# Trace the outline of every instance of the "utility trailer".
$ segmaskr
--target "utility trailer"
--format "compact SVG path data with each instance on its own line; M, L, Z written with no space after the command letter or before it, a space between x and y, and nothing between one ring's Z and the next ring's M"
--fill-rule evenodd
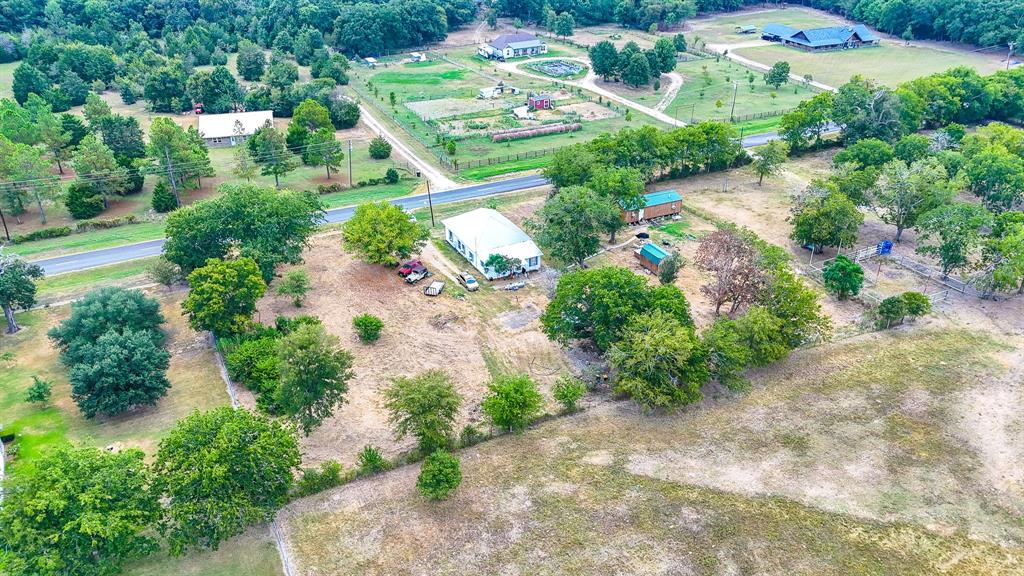
M438 296L443 290L445 286L445 282L438 280L433 280L429 285L424 288L424 294L428 296Z

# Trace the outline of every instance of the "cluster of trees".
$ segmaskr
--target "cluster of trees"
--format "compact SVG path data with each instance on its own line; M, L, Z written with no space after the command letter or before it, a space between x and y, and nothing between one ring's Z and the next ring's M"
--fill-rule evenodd
M685 19L695 16L699 8L704 9L699 3L692 0L600 0L594 1L572 0L558 0L551 2L544 0L503 0L497 4L497 14L525 21L543 23L551 30L557 22L552 22L551 14L570 14L574 22L583 25L590 25L614 22L626 27L646 30L671 28L682 24Z
M738 141L737 134L729 124L717 122L703 122L698 124L667 130L646 126L637 129L625 128L614 134L603 134L589 142L561 149L552 155L551 163L544 173L554 186L587 185L593 175L604 167L631 168L638 170L645 183L662 177L677 178L704 172L718 171L747 162L749 158Z
M737 389L746 383L741 374L747 367L767 365L784 357L795 347L828 333L829 321L821 313L815 292L792 273L779 250L751 239L747 233L722 230L703 239L696 264L713 278L702 289L715 303L717 313L723 303L731 302L731 316L721 317L700 336L695 329L686 297L672 284L652 288L645 279L624 268L607 267L569 272L561 277L554 297L540 319L547 336L564 344L583 339L605 354L613 370L615 392L629 396L645 409L670 409L700 400L701 386L713 377L726 386Z
M181 555L193 549L215 549L224 541L245 531L249 526L270 521L277 509L287 501L301 457L294 433L282 425L242 409L237 410L225 407L203 413L196 412L182 419L160 443L154 461L148 466L141 450L129 449L113 452L91 447L64 446L42 455L35 463L10 478L5 486L5 504L0 510L0 537L5 543L3 563L6 573L17 576L46 573L72 573L89 576L119 573L124 563L159 551L162 536L171 555Z
M983 77L968 67L956 67L945 72L924 77L904 83L894 90L857 75L835 93L825 92L800 103L796 110L783 116L779 132L795 153L820 145L823 132L834 122L841 129L843 141L848 144L864 138L875 138L892 143L923 128L941 128L952 123L973 124L988 120L1005 120L1020 117L1024 110L1024 69L1016 68Z
M928 135L908 134L892 144L876 138L860 139L834 156L834 170L829 177L816 180L798 196L793 215L793 238L805 244L853 247L863 215L858 208L867 208L895 229L895 240L900 241L906 229L918 231L918 253L936 257L945 276L954 272L972 272L975 284L986 297L997 291L1020 290L1024 283L1024 214L1021 210L1024 182L1024 131L994 122L966 136L963 126L954 124ZM960 191L975 193L980 202L956 201Z
M26 310L35 305L37 288L34 282L43 276L43 269L37 265L29 263L14 254L7 252L0 245L0 307L3 311L7 325L7 333L12 334L20 330L14 314L15 310L20 309Z
M611 78L620 79L629 86L636 87L646 85L653 80L657 82L661 74L673 71L676 65L676 52L681 49L671 39L662 37L657 40L653 48L643 51L634 41L627 42L619 51L611 41L603 40L594 45L588 52L593 71L607 81ZM682 50L685 50L685 40L683 40ZM654 88L660 88L660 84Z

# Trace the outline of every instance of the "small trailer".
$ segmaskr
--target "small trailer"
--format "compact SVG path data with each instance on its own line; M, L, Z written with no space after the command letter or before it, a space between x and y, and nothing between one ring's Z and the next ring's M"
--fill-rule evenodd
M445 286L445 282L438 280L433 280L429 285L424 288L424 294L428 296L438 296L443 290Z

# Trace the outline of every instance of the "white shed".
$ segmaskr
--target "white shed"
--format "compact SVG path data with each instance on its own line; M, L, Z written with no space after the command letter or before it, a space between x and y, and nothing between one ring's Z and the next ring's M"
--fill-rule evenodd
M442 221L445 231L445 240L470 262L485 277L492 280L499 277L495 270L483 265L492 254L500 254L506 257L518 259L522 267L514 272L533 271L540 269L542 252L527 234L512 222L495 210L486 208L480 208Z

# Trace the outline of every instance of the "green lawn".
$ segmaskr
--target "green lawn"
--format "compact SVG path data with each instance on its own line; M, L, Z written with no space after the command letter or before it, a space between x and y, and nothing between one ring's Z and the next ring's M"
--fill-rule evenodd
M17 314L23 330L14 335L0 335L0 349L6 357L0 361L0 407L5 433L16 433L10 470L15 473L21 466L28 465L46 449L58 442L69 440L97 446L119 445L139 447L152 455L158 441L180 418L197 409L206 409L227 404L229 400L205 336L189 329L179 305L183 292L161 298L161 309L166 320L167 346L172 353L168 375L171 385L167 395L154 406L111 418L86 419L71 399L67 373L45 332L68 315L70 307L64 306ZM46 407L24 403L23 396L34 375L53 382L53 398Z
M470 180L479 181L496 176L516 172L544 168L550 163L552 156L548 155L538 157L493 164L469 169L461 170L458 175Z
M41 302L60 300L76 294L86 289L101 285L109 285L131 280L141 280L147 269L156 258L141 259L75 272L45 277L37 282L38 297Z
M995 57L959 51L907 45L886 41L882 46L843 51L820 53L812 53L777 45L736 50L736 54L770 66L777 61L790 62L793 73L800 75L811 74L815 80L836 87L846 83L853 75L862 74L892 87L900 83L958 66L968 66L976 69L984 75L1000 70L1003 66Z
M777 90L765 84L762 73L723 58L719 61L707 59L678 63L676 71L683 76L685 82L665 112L684 121L719 120L730 120L734 90L736 102L734 117L739 118L752 114L787 111L797 106L802 100L812 97L816 92L811 88L792 82ZM751 74L754 78L753 84L748 81Z
M44 257L48 257L134 243L156 239L163 237L164 223L159 221L127 225L116 228L86 232L65 237L40 240L11 246L10 251L30 259L40 259Z

